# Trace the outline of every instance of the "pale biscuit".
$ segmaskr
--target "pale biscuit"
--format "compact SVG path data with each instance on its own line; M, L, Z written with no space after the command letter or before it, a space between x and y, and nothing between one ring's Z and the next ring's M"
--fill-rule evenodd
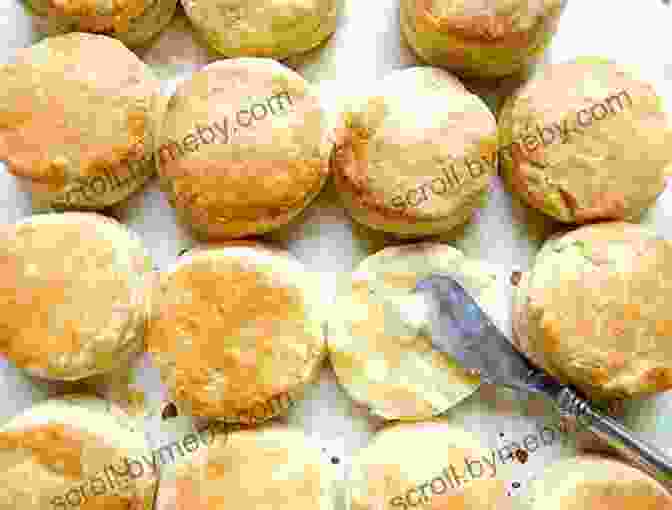
M130 47L136 47L146 44L163 30L168 25L176 10L178 0L116 0L112 1L100 0L27 0L36 18L36 27L42 32L51 36L74 32L87 32L114 37Z
M369 408L371 414L388 419L423 419L442 413L473 393L481 383L479 377L468 374L454 359L434 348L426 324L426 314L416 308L411 292L418 281L432 273L442 273L454 276L461 282L504 331L508 330L509 302L503 289L506 281L505 275L487 263L466 258L461 252L447 245L435 243L419 243L398 247L389 247L365 259L353 274L351 280L339 289L335 312L329 322L328 344L331 363L340 383L355 402Z
M629 510L636 509L672 510L672 495L656 481L638 469L614 459L591 455L585 455L577 457L559 460L550 465L532 483L524 497L525 508L532 510Z
M351 510L364 510L425 508L435 510L507 510L511 509L506 482L496 473L497 467L493 450L487 450L476 437L442 418L429 421L397 424L384 428L374 436L371 442L359 452L353 463L348 496Z
M0 510L63 510L79 508L83 510L151 510L158 476L142 432L134 429L131 421L119 408L112 414L109 402L85 395L71 395L39 403L0 428Z
M391 73L375 87L375 91L363 97L354 99L342 114L342 127L332 158L335 184L348 211L355 220L372 228L410 237L441 233L464 223L482 203L489 190L491 178L497 173L497 131L495 118L481 99L467 90L458 80L446 71L429 67L414 67Z
M637 225L618 222L611 222L586 226L548 241L537 256L534 265L521 281L514 307L514 337L517 344L535 362L565 383L571 383L592 397L609 399L631 397L665 391L672 388L672 344L668 341L672 326L666 304L672 297L672 244Z
M240 508L290 510L300 509L323 510L334 510L334 471L316 446L300 430L277 425L237 431L216 435L207 449L201 449L184 461L169 467L161 482L160 499L176 510L222 510L234 506Z
M102 209L123 200L143 185L155 170L153 157L155 129L159 106L158 97L159 85L148 66L118 41L109 37L82 33L74 33L45 39L31 47L19 50L14 61L0 68L0 159L7 162L9 172L25 180L33 193L33 201L37 208Z
M336 29L338 15L344 0L181 0L185 10L196 30L214 50L228 57L266 57L281 60L293 55L303 53L317 46L329 37Z
M156 291L154 311L148 334L148 347L177 406L186 414L242 423L256 423L284 414L302 395L303 388L316 377L326 353L320 297L314 277L286 252L253 243L239 242L201 248L183 255L174 267L162 274Z
M143 337L148 311L151 262L138 237L114 220L96 214L70 212L35 215L15 224L0 227L0 332L0 352L16 365L34 375L55 380L73 380L110 371L130 362L130 358L143 349Z
M243 58L214 62L193 75L190 80L180 86L168 104L162 127L158 154L162 186L178 215L200 238L238 238L269 231L287 223L300 213L318 194L326 181L329 170L328 160L332 145L326 116L318 98L304 79L286 66L269 59Z
M521 87L505 104L499 116L500 157L503 173L511 188L530 205L563 222L580 223L610 219L627 220L635 219L654 202L665 186L665 169L672 161L672 126L661 99L650 85L641 80L629 70L605 59L594 57L582 57L572 61L543 68L538 75Z
M400 19L402 33L413 50L424 60L431 64L445 67L463 75L489 77L500 77L523 71L540 58L556 31L560 17L567 1L562 0L400 0Z

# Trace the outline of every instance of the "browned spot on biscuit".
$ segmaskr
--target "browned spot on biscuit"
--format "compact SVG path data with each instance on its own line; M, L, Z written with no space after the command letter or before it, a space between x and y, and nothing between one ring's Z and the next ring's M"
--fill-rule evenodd
M655 332L657 336L668 337L672 336L672 319L660 319L656 321L655 328Z
M583 223L609 219L623 219L627 216L624 195L619 192L603 192L597 193L593 196L593 206L589 208L579 208L575 200L572 208L576 223Z
M58 473L73 479L80 479L84 474L82 464L82 456L86 441L98 441L96 438L64 424L40 425L26 430L5 432L0 433L0 449L14 450L19 449L29 450L36 458L39 463Z
M496 43L516 47L524 47L529 45L533 39L533 36L544 21L540 19L532 29L524 31L517 29L514 23L514 19L509 16L483 15L461 16L438 16L432 13L436 0L416 0L416 22L420 28L424 25L425 29L449 33L465 41L474 41L482 43Z

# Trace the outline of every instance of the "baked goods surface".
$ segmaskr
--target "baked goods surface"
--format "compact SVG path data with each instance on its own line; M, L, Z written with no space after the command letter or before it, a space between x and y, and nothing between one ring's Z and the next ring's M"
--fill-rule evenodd
M463 75L479 77L500 77L524 71L541 58L557 30L560 18L567 1L562 0L400 0L401 31L408 43L418 56L430 64L445 67Z
M263 426L253 429L241 430L216 435L209 447L198 451L187 460L168 468L172 471L162 478L161 491L170 495L165 500L177 510L222 510L234 504L244 508L304 509L333 510L333 473L329 464L325 462L319 449L301 430L279 426Z
M69 212L34 215L11 225L3 225L0 230L0 352L14 364L32 375L58 380L73 380L110 371L130 363L132 357L143 350L152 266L139 238L116 221L94 213Z
M569 62L547 66L508 99L499 116L500 152L503 173L513 191L531 206L562 222L583 223L604 220L634 220L650 207L665 187L665 168L672 163L672 126L662 100L651 85L637 77L633 70L599 57L581 57Z
M45 39L35 45L18 51L14 60L0 68L0 159L7 162L8 171L27 184L37 209L81 209L98 210L122 201L141 187L154 173L154 139L159 105L157 98L159 83L145 64L117 40L101 35L75 33Z
M514 340L536 363L564 382L573 384L594 398L624 398L661 392L672 388L672 346L669 341L671 323L665 303L672 299L672 243L637 225L620 222L610 222L586 226L548 240L538 254L531 269L520 282L514 307Z
M35 25L43 33L52 36L73 32L84 32L98 34L116 38L129 47L138 47L147 44L154 38L168 25L176 11L177 0L118 0L111 2L100 0L27 0L34 16Z
M151 510L155 488L158 482L158 471L146 444L142 432L134 429L131 421L119 408L111 412L109 402L85 395L69 395L42 402L13 418L0 429L0 510L26 509L33 510L80 508L84 510Z
M353 99L342 115L342 121L332 159L335 183L345 207L355 220L372 228L405 237L417 237L445 232L467 221L478 207L482 206L497 170L497 135L495 118L481 99L467 90L454 76L438 68L426 67L414 67L390 73L368 93Z
M180 86L168 104L162 128L158 157L163 188L180 218L201 238L219 239L236 238L267 232L287 223L300 213L322 189L329 172L328 160L332 142L324 111L308 83L299 75L284 65L269 59L243 58L214 62L193 75L190 80Z
M219 0L182 0L182 4L194 27L201 37L211 48L227 57L266 57L280 60L296 54L304 53L320 44L335 31L339 12L343 4L343 0L238 0L223 2Z
M591 455L584 455L556 461L542 471L532 483L524 499L530 510L594 509L627 510L634 508L645 509L668 510L672 508L672 495L656 481L638 469L614 459Z
M155 294L155 306L148 334L148 347L177 406L186 414L245 424L258 423L283 414L301 398L304 387L314 380L326 355L322 311L314 277L286 252L253 243L233 243L198 249L187 253L169 270L163 272Z
M511 509L511 499L507 492L507 484L497 473L497 461L492 450L486 449L476 436L450 423L444 418L428 421L390 425L377 432L369 444L359 452L353 462L352 472L348 482L348 496L351 510L371 510L385 508L399 508L405 510L415 507L420 507L441 510L507 510Z

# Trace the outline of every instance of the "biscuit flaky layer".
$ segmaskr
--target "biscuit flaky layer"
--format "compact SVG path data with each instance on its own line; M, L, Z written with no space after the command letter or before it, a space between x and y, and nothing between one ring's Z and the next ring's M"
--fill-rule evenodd
M329 322L329 337L328 342L331 363L341 385L355 401L368 407L372 414L388 419L425 419L445 411L474 392L481 382L478 377L469 375L449 356L434 349L427 332L423 329L422 312L418 310L418 325L400 315L405 310L414 310L411 292L418 280L434 272L453 275L461 281L505 331L508 308L506 293L500 292L502 281L493 267L483 262L468 259L459 251L449 246L436 243L419 243L404 246L387 248L364 260L354 273L348 283L340 288L336 306L337 311Z
M33 46L18 51L14 61L0 68L0 160L7 161L10 173L28 180L35 201L54 207L99 209L121 201L140 187L154 173L153 141L156 117L158 82L144 63L118 41L109 37L80 33L46 38Z
M302 265L285 252L270 249L254 243L234 243L195 251L184 256L171 271L162 274L155 298L155 307L148 334L148 346L178 406L195 415L216 418L231 422L254 423L285 413L301 395L303 387L315 377L326 352L319 298L312 276L304 270Z
M109 371L129 361L130 356L142 349L148 301L148 278L151 273L151 263L139 239L117 222L97 214L72 212L35 215L14 225L0 227L0 280L0 351L14 363L34 375L52 379L73 380Z
M495 118L481 99L471 93L452 75L438 68L416 67L393 72L379 83L371 93L353 100L344 110L336 147L332 159L336 187L353 218L370 227L406 236L419 236L444 232L465 222L482 201L489 190L490 181L497 168L497 135Z
M132 429L131 421L117 408L114 415L110 414L109 403L89 396L72 395L43 402L14 418L0 429L0 510L26 509L33 510L80 508L84 510L148 510L152 507L153 491L158 478L150 466L132 466L132 473L124 459L144 461L143 457L152 460L142 433Z
M560 16L566 4L566 0L400 0L400 17L402 33L415 52L428 63L445 67L461 74L472 76L496 77L509 75L523 70L540 57L556 31Z
M329 173L328 159L332 144L325 114L317 97L303 78L287 67L269 59L242 58L217 62L206 67L181 86L169 102L162 128L158 153L163 188L182 219L201 237L222 239L243 237L268 231L285 224L301 212L321 190Z
M564 382L570 382L596 398L621 398L664 391L672 388L672 344L669 340L672 328L666 303L672 298L672 244L637 225L618 222L610 222L587 226L548 241L539 253L531 270L521 281L514 311L514 326L516 342L535 361Z
M300 509L333 510L333 473L329 464L322 458L320 450L308 442L308 438L299 430L277 426L263 427L233 432L226 435L217 436L204 454L192 458L188 464L178 465L175 476L162 483L162 490L171 489L176 510L222 510L234 504L243 508L271 508L281 510Z
M650 85L640 79L630 70L615 63L596 57L582 57L572 61L546 67L508 99L499 117L500 156L503 172L512 189L530 205L563 222L582 223L604 220L634 220L652 204L665 187L665 168L672 163L672 126L661 99Z
M541 473L539 477L532 482L526 498L529 510L564 510L569 508L579 510L624 510L641 509L672 510L672 496L656 481L641 471L617 460L591 455L584 455L554 462Z
M510 498L507 494L507 482L497 477L492 451L483 447L475 436L449 423L444 418L429 421L397 424L384 428L375 435L367 447L362 449L354 460L349 483L349 497L352 510L370 510L398 508L406 510L414 507L441 510L510 510ZM478 469L475 462L472 467L473 477L469 475L465 461L476 461L481 465Z

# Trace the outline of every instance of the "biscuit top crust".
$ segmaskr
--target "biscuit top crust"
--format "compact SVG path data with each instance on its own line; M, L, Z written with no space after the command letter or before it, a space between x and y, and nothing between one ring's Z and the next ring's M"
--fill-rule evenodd
M250 243L228 243L191 252L185 255L171 271L162 274L148 335L148 346L178 402L190 406L192 414L232 420L240 418L244 411L282 395L289 395L309 379L323 357L325 346L313 282L300 263L281 251L273 250Z
M169 102L163 124L159 151L160 171L178 207L189 209L197 223L225 223L238 220L261 221L285 214L303 202L322 185L329 171L328 160L331 147L325 114L318 100L302 77L287 67L270 59L240 58L211 63L181 86Z
M122 32L127 31L132 20L142 15L157 0L45 0L48 16L65 17L77 20L79 29L83 31L99 32L107 32L111 31Z
M391 218L444 219L453 215L471 197L486 189L497 166L497 138L495 118L480 98L472 94L450 73L434 67L415 67L393 72L376 85L374 90L360 98L354 98L342 113L342 129L339 133L333 164L337 185L349 190L363 206Z
M565 382L572 382L589 394L599 397L625 397L672 389L672 344L669 340L672 325L666 305L672 298L672 243L634 224L612 222L586 226L547 242L537 256L527 284L526 312L528 333L526 347L544 361L545 368Z
M319 449L307 443L307 439L301 431L279 426L230 432L227 437L218 436L204 454L179 469L175 481L175 500L176 510L222 510L230 507L233 502L242 508L272 508L281 510L298 509L331 510L333 495L329 494L333 475L329 466L321 457ZM255 480L259 483L249 483Z
M510 510L510 498L507 494L507 485L504 480L497 478L482 459L492 459L492 452L484 448L475 436L441 419L436 419L415 423L400 423L385 427L375 435L369 444L359 452L353 463L350 498L353 510L373 510L400 506L400 501L409 508L421 502L418 506L434 510ZM483 469L482 476L471 478L465 470L465 460L480 460ZM457 487L454 478L454 474L464 477Z
M619 461L594 455L586 455L558 461L545 470L540 480L535 480L530 489L535 501L531 506L532 510L563 510L569 508L580 510L620 510L645 509L668 510L672 509L672 496L656 481L637 469Z
M665 168L672 163L672 125L661 100L651 85L636 77L632 70L601 58L583 57L572 61L545 67L508 100L500 115L500 156L511 173L512 186L532 204L562 221L582 223L607 219L630 220L651 204L664 188Z
M135 477L131 476L124 458L138 459L147 452L142 434L131 429L125 416L119 415L119 423L106 411L107 403L89 396L70 395L63 398L46 400L15 417L0 430L0 510L63 508L76 506L84 510L147 510L151 500L149 496L155 481L149 473L149 467ZM112 486L107 476L114 476L117 482Z
M530 32L546 18L554 16L564 7L566 0L413 0L416 6L416 18L420 24L425 24L437 30L453 33L464 39L473 39L485 42L493 42L503 39L519 39L523 42L527 42L527 38L521 33Z
M145 64L119 41L105 36L81 33L48 38L31 47L19 50L14 61L0 68L0 142L0 160L7 160L9 172L42 184L52 191L58 191L75 178L115 173L130 160L141 160L153 153L154 100L159 84Z
M324 30L324 26L332 23L342 0L227 0L226 3L194 0L182 0L185 10L199 28L212 37L222 46L238 56L277 58L293 53L292 48L303 45L317 34Z
M152 268L139 239L117 222L97 214L81 213L53 213L33 216L14 225L0 227L0 351L18 366L40 376L57 379L75 379L112 369L122 356L138 349L141 344L140 332L147 313L146 278Z

